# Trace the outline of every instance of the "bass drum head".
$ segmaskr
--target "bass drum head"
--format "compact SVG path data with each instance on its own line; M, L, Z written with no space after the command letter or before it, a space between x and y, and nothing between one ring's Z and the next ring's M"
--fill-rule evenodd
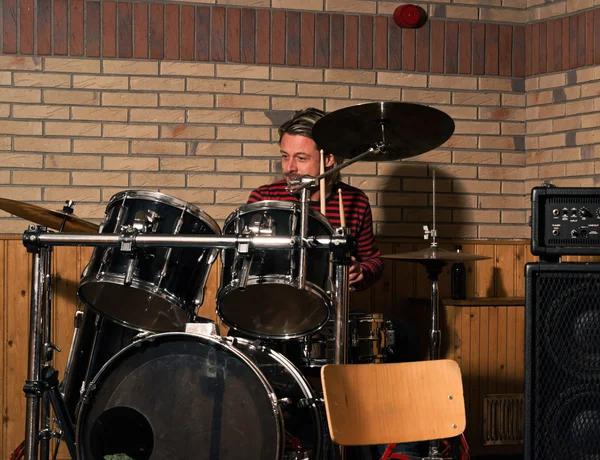
M167 333L152 336L134 343L120 352L106 364L96 377L85 396L77 426L77 447L79 460L103 460L107 455L124 454L135 460L191 459L200 460L231 460L243 458L247 460L280 459L284 447L283 418L275 402L273 390L264 376L251 360L224 339L180 333Z

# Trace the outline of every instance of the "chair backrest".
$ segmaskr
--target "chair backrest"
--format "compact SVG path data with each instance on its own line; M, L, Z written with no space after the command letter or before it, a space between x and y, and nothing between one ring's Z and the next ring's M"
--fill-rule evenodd
M462 379L459 365L453 360L434 360L408 363L341 365L327 365L322 368L321 373L328 422L331 438L340 445L359 445L386 444L450 438L464 432L466 422Z

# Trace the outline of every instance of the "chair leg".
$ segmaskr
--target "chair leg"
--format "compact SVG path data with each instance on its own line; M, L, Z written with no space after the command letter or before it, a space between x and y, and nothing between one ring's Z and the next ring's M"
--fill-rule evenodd
M387 460L392 459L405 460L409 460L409 456L408 456L404 454L393 453L393 450L396 448L397 444L390 444L386 449L383 454L380 460Z

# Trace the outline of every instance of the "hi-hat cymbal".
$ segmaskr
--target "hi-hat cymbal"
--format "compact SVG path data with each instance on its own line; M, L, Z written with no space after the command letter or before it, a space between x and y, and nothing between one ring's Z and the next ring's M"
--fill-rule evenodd
M69 233L98 233L98 225L84 220L73 215L62 212L50 210L45 208L27 203L4 198L0 198L0 209L19 217L52 229L59 230L64 219L66 221L62 231Z
M380 256L385 259L390 259L408 261L425 262L429 261L450 262L464 262L490 259L490 257L486 256L471 254L460 252L460 253L447 250L437 247L430 247L418 251L384 255Z
M418 155L437 148L449 139L454 132L455 124L451 117L442 111L423 105L398 102L377 102L357 105L345 108L329 113L315 123L312 132L313 138L319 149L349 159L365 152L376 145L383 146L382 153L365 157L365 161L386 161L402 159Z

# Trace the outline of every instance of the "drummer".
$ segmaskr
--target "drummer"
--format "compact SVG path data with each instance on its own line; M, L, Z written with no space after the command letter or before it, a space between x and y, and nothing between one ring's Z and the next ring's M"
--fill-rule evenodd
M326 178L325 215L334 228L341 226L339 199L340 189L343 200L343 209L346 225L358 244L356 252L352 257L352 264L349 271L349 281L353 291L367 288L380 278L383 272L384 265L374 239L371 208L368 197L360 189L341 182L339 171ZM293 117L279 127L279 141L281 157L281 165L284 179L260 187L252 192L247 203L267 200L290 201L298 201L298 197L286 190L288 183L296 177L307 175L315 177L320 174L320 151L312 137L312 129L314 124L326 114L322 111L314 108L308 108L295 113ZM342 160L325 151L324 156L325 170L331 169ZM316 211L320 211L320 188L315 188L310 198L310 205Z

